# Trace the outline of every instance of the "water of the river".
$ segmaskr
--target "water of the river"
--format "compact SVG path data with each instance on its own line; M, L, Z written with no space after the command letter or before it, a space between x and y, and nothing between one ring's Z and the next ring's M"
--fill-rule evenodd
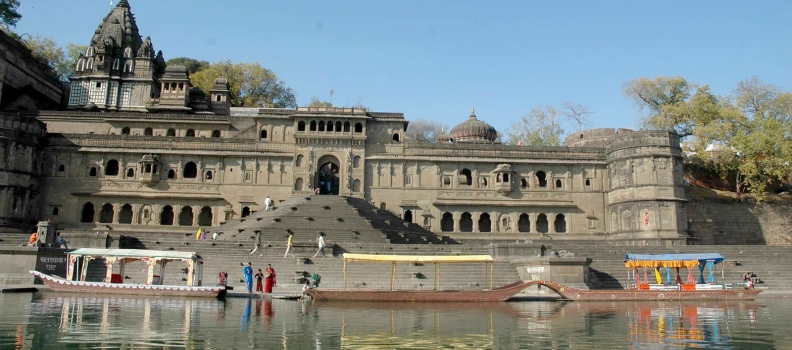
M463 304L379 303L310 303L301 301L232 299L225 301L170 298L91 297L38 293L34 294L0 294L0 349L129 349L152 348L225 349L591 349L662 349L695 348L731 349L792 349L792 299L764 299L754 302L608 302L601 303L525 302Z

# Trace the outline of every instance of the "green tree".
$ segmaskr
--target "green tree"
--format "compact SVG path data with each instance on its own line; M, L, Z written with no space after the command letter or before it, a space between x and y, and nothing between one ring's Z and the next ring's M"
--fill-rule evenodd
M22 16L17 11L20 3L19 0L0 0L0 23L5 31L9 31L10 28L15 26L18 21Z
M37 34L23 41L24 45L29 48L34 56L54 71L58 79L67 83L72 74L80 54L86 51L88 46L72 44L68 44L65 52L51 37L42 36Z
M233 106L258 107L293 108L297 106L295 92L290 88L286 87L285 82L281 80L270 70L262 67L257 63L233 63L229 60L222 62L216 62L190 76L192 84L200 88L205 92L210 91L215 79L221 77L227 77Z
M409 142L435 143L440 135L444 134L448 127L447 125L425 119L417 119L409 122L408 127L405 133L405 140Z
M308 107L334 107L332 103L327 101L321 101L319 97L317 96L313 96L312 98L311 96L311 101Z
M173 58L166 61L166 65L181 65L186 67L188 71L191 75L210 66L209 62L186 57L176 57L178 58Z
M561 146L564 131L560 123L562 117L557 108L550 106L533 108L528 114L522 117L506 130L506 144L516 145L520 144L528 146Z

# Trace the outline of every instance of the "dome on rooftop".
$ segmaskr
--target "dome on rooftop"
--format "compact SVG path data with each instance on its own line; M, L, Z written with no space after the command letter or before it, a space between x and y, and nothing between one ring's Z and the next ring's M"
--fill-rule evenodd
M166 72L187 73L188 71L186 67L182 65L168 65L165 70L165 72Z
M449 136L455 143L465 142L469 142L473 143L478 142L494 142L497 137L497 132L493 126L483 121L478 120L473 109L468 120L456 126L450 131Z

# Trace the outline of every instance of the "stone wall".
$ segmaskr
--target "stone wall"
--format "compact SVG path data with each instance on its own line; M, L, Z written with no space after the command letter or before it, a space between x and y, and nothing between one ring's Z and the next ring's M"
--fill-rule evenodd
M695 238L700 240L695 244L740 245L792 245L792 223L789 218L792 217L792 203L763 203L759 204L747 203L737 203L730 199L701 198L694 196L688 196L687 210L688 224Z
M0 30L0 110L25 110L58 109L62 107L65 101L65 90L61 83L52 78L52 72L49 72L47 67L33 57L29 49L15 39Z
M39 216L40 204L42 199L41 192L41 180L42 170L41 161L42 141L46 133L46 125L34 119L12 114L0 114L0 229L7 231L16 231L31 232Z
M607 147L611 140L618 135L634 132L633 130L620 128L619 129L609 128L599 128L597 129L591 129L582 131L568 135L565 140L565 146L570 147L593 147L602 148Z

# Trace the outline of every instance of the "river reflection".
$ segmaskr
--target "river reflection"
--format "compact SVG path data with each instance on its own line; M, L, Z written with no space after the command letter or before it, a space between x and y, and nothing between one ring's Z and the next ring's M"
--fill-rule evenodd
M681 302L600 302L578 303L550 302L475 303L314 303L297 301L249 299L231 299L227 301L171 298L93 297L37 293L35 294L0 294L0 349L137 349L141 348L232 349L260 348L273 349L556 349L612 348L617 349L716 348L743 349L792 349L792 337L786 329L792 318L792 302L785 299L767 299L756 302L703 303Z

